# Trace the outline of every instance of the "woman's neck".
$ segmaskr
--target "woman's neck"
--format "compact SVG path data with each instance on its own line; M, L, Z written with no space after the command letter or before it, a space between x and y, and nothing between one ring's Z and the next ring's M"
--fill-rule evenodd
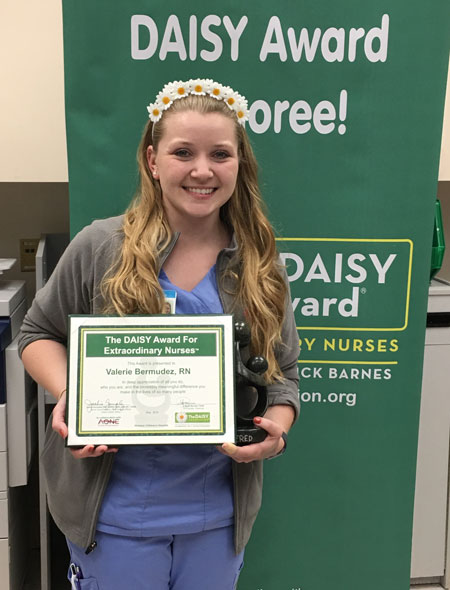
M215 224L208 224L204 218L198 220L198 223L183 223L171 226L172 230L180 233L177 243L165 262L163 268L172 283L188 291L192 290L203 278L214 264L220 251L229 246L231 237L229 230L219 218Z
M175 220L169 219L169 223L172 231L179 233L178 243L184 247L195 248L211 248L220 250L228 246L231 238L230 231L218 216L213 219L202 218L197 220L183 218Z

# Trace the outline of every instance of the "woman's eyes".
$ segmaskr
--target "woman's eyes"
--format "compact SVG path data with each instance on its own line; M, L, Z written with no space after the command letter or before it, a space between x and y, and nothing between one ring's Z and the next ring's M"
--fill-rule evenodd
M180 158L185 159L192 157L193 155L189 150L182 148L181 149L175 150L173 153L175 156ZM222 150L218 150L214 152L213 152L211 156L214 159L219 160L223 160L227 159L230 155L227 151Z
M186 158L190 156L191 155L189 151L186 149L179 149L174 152L175 157L176 156L182 158Z
M228 158L229 156L228 152L220 150L221 151L216 151L214 154L214 158L217 159L222 160Z

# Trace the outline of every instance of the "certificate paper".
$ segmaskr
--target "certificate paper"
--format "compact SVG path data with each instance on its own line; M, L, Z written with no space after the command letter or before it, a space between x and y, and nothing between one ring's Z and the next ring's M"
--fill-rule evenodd
M235 441L233 319L230 315L94 316L69 316L69 363L67 397L68 446L95 444L119 445L128 444L218 444Z

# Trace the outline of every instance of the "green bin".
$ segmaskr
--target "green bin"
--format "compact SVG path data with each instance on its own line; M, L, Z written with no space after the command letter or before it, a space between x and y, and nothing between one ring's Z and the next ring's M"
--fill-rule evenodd
M430 280L435 276L442 266L445 250L445 243L442 219L440 200L436 200L435 207L435 217L433 238L431 260Z

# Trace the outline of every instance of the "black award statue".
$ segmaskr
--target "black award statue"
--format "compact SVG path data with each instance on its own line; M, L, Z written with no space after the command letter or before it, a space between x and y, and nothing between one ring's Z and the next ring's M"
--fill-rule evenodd
M268 368L267 360L261 356L251 356L244 362L242 356L243 350L247 348L250 342L250 330L244 322L236 322L234 327L235 339L235 363L236 407L236 445L242 446L263 441L268 433L254 424L253 418L257 416L263 416L268 407L267 384L262 375Z

